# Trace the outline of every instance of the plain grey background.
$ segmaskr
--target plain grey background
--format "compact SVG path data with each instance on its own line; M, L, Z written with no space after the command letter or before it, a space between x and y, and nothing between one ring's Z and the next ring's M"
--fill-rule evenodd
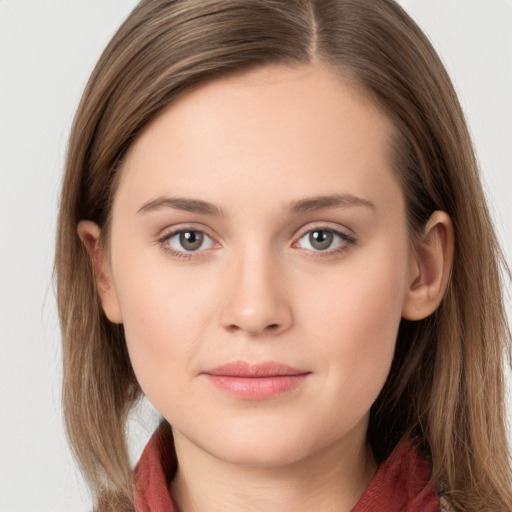
M0 393L0 512L50 512L91 510L91 502L65 441L60 410L60 339L51 279L56 211L67 137L75 108L88 76L107 41L136 2L128 0L0 0ZM476 146L485 186L508 261L512 262L512 115L512 0L401 0L401 4L409 11L430 37L450 71L464 107ZM130 424L134 461L155 424L155 413L145 404Z

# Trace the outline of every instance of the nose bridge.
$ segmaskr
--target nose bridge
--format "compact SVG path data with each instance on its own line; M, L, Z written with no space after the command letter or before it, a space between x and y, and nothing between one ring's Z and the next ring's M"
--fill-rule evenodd
M226 295L222 313L222 325L232 331L242 331L251 335L267 333L278 333L288 329L292 321L291 309L286 297L286 291L283 285L284 268L269 246L252 242L232 253L228 271L231 275L229 290L226 290Z

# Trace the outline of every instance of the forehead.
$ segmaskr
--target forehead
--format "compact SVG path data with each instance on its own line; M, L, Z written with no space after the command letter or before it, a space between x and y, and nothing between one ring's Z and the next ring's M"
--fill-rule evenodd
M351 81L323 65L269 66L214 80L188 91L160 115L133 144L125 162L118 193L131 192L133 198L178 193L193 197L199 193L207 200L215 201L219 186L226 190L253 191L267 189L268 200L281 190L282 201L293 200L295 195L302 196L304 187L313 188L311 194L324 194L337 182L341 188L353 188L345 191L362 195L378 187L382 173L391 174L391 139L394 133L393 125L364 91Z

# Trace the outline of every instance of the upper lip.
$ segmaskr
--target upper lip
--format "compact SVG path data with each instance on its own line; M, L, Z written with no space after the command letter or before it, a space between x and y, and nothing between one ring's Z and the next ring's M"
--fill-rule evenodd
M251 363L239 360L217 366L213 368L203 371L202 373L210 375L225 376L261 378L276 376L281 376L302 375L310 372L298 369L288 365L272 361L268 361L259 363Z

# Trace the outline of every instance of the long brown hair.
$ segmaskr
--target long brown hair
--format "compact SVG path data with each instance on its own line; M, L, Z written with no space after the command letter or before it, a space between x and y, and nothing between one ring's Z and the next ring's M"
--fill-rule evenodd
M105 49L86 87L71 131L59 215L56 252L57 294L63 341L64 384L63 401L69 441L102 510L120 510L132 506L132 471L127 453L125 426L127 414L141 393L126 350L122 326L111 324L102 312L88 255L77 236L77 223L85 219L94 221L107 234L112 201L126 152L145 127L184 91L219 76L271 63L296 64L319 60L358 83L392 119L396 129L394 163L405 194L411 238L419 235L434 210L446 211L454 223L456 243L452 276L442 304L434 314L419 322L402 321L390 375L370 414L369 440L377 457L383 460L403 436L415 443L432 462L432 476L458 509L471 512L512 510L512 479L506 429L504 368L510 339L503 301L502 276L507 272L480 184L477 164L464 116L449 78L437 54L420 29L394 0L144 0L134 9Z

